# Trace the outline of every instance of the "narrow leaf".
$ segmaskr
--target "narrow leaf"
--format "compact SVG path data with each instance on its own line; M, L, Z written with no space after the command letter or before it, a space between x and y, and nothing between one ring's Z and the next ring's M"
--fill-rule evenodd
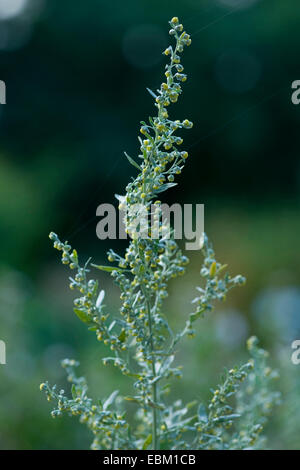
M116 322L117 321L113 320L108 329L109 332L113 329L116 324Z
M103 290L101 290L98 296L96 303L96 307L99 308L101 305L105 295L105 291Z
M163 184L159 189L155 190L155 193L160 193L166 191L168 189L177 185L177 183L165 183L167 184Z
M162 375L167 371L173 362L175 357L174 355L170 355L164 362L161 366L159 370L160 375Z
M107 399L104 403L103 406L103 410L106 410L114 401L119 392L117 389L116 391L112 392L112 393Z
M124 272L125 270L121 268L116 267L106 266L91 264L93 267L102 271L109 272L117 271L120 272Z
M213 420L215 422L223 422L230 421L235 419L240 418L241 415L239 414L228 414L230 415L226 415L218 417Z
M217 268L216 263L216 261L214 261L211 265L209 273L211 277L214 277L216 273Z
M202 404L200 404L198 410L198 414L200 421L208 422L207 421L208 419L206 409L204 405Z
M125 201L126 197L121 195L115 194L115 198L120 202L123 203Z
M141 167L125 152L124 153L130 163L136 168L140 171L142 171Z
M146 87L147 91L151 94L150 95L156 99L157 98L157 94L156 96L155 94L151 89L147 88Z
M150 445L152 442L152 434L149 434L145 441L144 441L143 445L142 450L147 450L147 449Z
M86 312L78 309L74 308L74 312L82 322L87 323L91 323L91 319Z
M126 396L123 398L127 401L133 402L139 404L141 404L141 402L138 398L127 396Z

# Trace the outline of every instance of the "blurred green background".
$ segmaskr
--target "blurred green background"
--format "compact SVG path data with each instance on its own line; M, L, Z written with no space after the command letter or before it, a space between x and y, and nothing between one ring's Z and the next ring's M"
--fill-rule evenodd
M66 357L78 358L90 383L92 396L103 397L116 387L125 392L131 386L115 369L103 367L100 360L105 351L72 313L72 294L68 290L68 272L61 264L48 239L51 229L78 248L82 260L92 255L95 262L103 263L108 246L116 250L125 247L116 241L102 242L96 238L96 207L103 202L114 202L114 193L121 193L134 171L122 154L125 149L132 156L137 155L139 122L155 112L152 99L145 89L158 87L163 76L164 57L160 54L168 43L168 19L177 14L194 41L182 58L188 77L182 99L171 110L173 118L192 119L194 128L185 134L185 147L191 155L177 189L170 191L165 201L205 203L205 229L213 242L219 259L230 265L230 272L246 274L248 285L231 293L227 302L199 324L197 339L185 343L179 358L185 369L184 382L174 382L174 395L187 400L208 398L210 388L217 383L224 367L229 367L245 359L245 339L253 333L260 337L262 345L270 351L272 365L280 369L283 404L274 416L268 430L270 448L300 449L300 366L291 365L291 341L300 338L300 256L298 241L300 231L299 208L300 185L299 140L300 108L291 103L291 83L300 78L299 50L300 11L293 0L142 0L120 1L86 0L82 2L50 0L0 0L0 77L7 85L7 105L0 105L0 338L7 344L7 365L0 365L0 449L61 449L88 448L90 433L74 419L51 420L49 405L37 387L46 379L67 388L59 362ZM173 325L183 325L199 279L200 253L190 251L191 262L189 274L172 285L166 309ZM104 273L97 276L106 292L106 303L115 311L119 306L118 291L112 285L110 277Z

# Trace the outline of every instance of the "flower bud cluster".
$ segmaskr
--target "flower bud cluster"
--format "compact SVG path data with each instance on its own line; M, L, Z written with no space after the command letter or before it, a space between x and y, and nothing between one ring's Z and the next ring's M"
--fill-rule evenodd
M104 304L103 306L104 291L99 289L98 281L88 278L89 269L87 267L88 263L83 267L79 265L78 256L76 250L71 247L67 242L63 243L55 233L51 232L49 237L53 242L55 248L62 252L62 263L69 266L72 270L76 271L75 277L70 277L70 289L78 291L82 295L74 300L74 311L81 321L87 324L91 330L95 331L99 341L103 341L105 345L109 345L112 350L120 350L124 349L124 343L118 339L119 335L113 333L111 326L107 321L109 316L104 313Z
M227 265L222 265L216 261L214 251L208 240L207 236L204 234L204 244L202 250L204 257L203 265L200 271L200 275L205 281L205 287L197 287L199 295L193 299L192 303L195 304L196 308L195 312L191 313L186 326L186 332L189 333L195 320L204 315L204 313L213 310L213 301L217 300L220 301L225 301L227 293L234 287L244 285L246 280L243 276L239 275L232 278L228 273L223 274Z
M62 366L66 371L68 381L72 383L72 399L66 397L64 390L57 391L57 386L50 387L48 382L40 384L40 390L45 392L48 401L56 401L57 407L50 413L53 418L61 417L64 413L79 417L81 423L85 423L92 432L94 436L94 440L91 449L101 449L106 446L109 447L114 442L120 441L120 447L125 444L130 445L127 441L127 431L128 425L121 411L116 411L118 404L116 400L118 392L113 392L109 398L103 402L99 401L96 405L87 395L88 388L85 378L76 376L75 368L79 366L78 361L66 359L62 362ZM115 405L112 411L111 405Z

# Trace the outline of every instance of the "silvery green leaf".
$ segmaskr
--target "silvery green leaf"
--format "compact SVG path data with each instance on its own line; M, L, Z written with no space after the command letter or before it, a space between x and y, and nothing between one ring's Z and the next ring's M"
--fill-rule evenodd
M157 96L151 89L147 88L146 87L147 91L151 94L150 95L156 99L157 97Z
M101 305L105 295L105 291L103 290L101 290L98 296L96 303L96 307L99 308Z
M132 305L132 308L134 308L140 296L141 292L139 290L137 294L135 297L135 299Z
M141 167L136 163L134 159L132 159L125 151L124 153L130 163L136 168L140 171L142 171Z
M116 324L116 323L115 319L114 322L113 320L108 329L108 331L111 331Z
M166 191L168 189L177 185L177 183L167 183L165 184L164 184L158 189L154 191L154 192L158 194L159 193Z
M119 392L118 390L115 391L111 393L111 394L104 403L103 406L103 410L106 410L114 401Z
M115 194L115 198L122 203L124 203L126 199L126 197L121 195Z
M242 415L238 414L231 414L229 415L219 416L212 421L217 422L222 422L231 421L231 420L239 418Z
M148 382L152 385L156 383L161 379L162 379L162 376L160 375L156 375L153 379Z
M202 421L207 422L208 420L206 409L204 405L202 404L200 404L198 410L198 416L201 422Z
M172 355L168 357L161 366L159 370L160 375L163 375L173 362L175 357L176 356Z

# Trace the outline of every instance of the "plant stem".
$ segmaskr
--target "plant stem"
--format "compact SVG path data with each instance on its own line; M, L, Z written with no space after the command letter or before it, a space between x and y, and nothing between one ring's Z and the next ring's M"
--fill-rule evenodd
M152 368L153 378L155 378L156 374L154 358L154 347L152 335L152 327L151 310L151 306L148 298L143 288L143 293L146 300L147 311L149 327L149 333L150 337L149 340L151 352L151 356ZM157 409L153 406L152 415L152 449L157 451L158 444L157 421ZM157 383L152 384L153 404L156 405L157 399Z
M157 412L156 408L153 408L153 421L152 426L153 444L153 450L157 450L158 445L157 426ZM157 397L157 385L156 383L152 385L153 393L153 399L154 403L156 403Z

